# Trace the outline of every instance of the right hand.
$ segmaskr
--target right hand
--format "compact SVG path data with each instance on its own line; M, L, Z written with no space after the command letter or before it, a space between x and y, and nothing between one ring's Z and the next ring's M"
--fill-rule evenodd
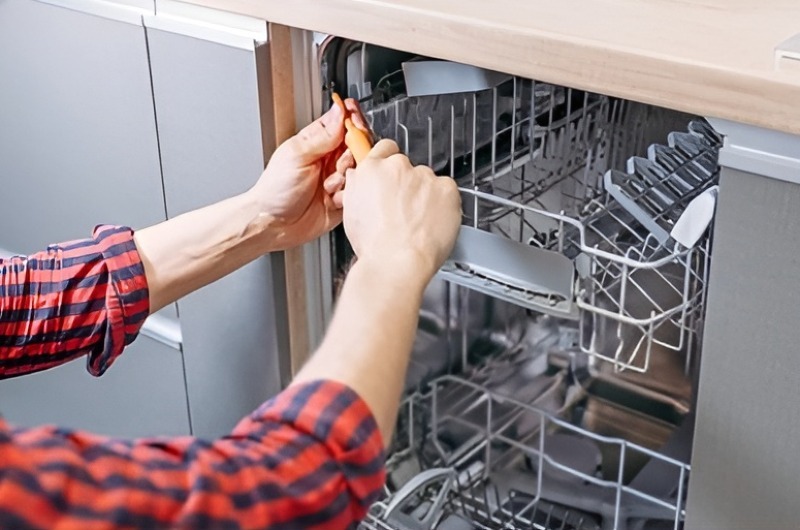
M376 261L386 267L416 275L427 284L452 251L461 223L461 199L457 186L452 178L438 177L426 166L414 167L405 155L400 154L396 142L383 140L374 146L367 158L353 170L348 171L343 198L345 232L359 260Z

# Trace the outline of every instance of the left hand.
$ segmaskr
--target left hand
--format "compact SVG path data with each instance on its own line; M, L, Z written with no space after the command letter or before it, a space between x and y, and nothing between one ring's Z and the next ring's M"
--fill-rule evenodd
M278 236L277 244L280 250L301 245L328 232L342 222L342 197L346 170L355 166L353 157L344 144L344 114L339 106L333 105L327 113L278 147L257 183L249 192L254 195L264 213L273 220ZM356 126L368 131L366 123L355 100L349 99L344 102Z

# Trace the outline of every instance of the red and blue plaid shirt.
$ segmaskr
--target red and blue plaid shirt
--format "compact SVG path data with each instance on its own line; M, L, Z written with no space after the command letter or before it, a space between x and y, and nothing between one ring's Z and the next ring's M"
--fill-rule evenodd
M352 390L336 382L322 381L290 387L240 422L229 435L215 441L189 437L122 440L52 427L12 428L0 419L0 528L85 529L125 528L246 529L353 528L380 493L384 480L384 455L381 437L368 407ZM30 257L0 260L0 379L37 371L86 355L89 372L100 376L135 337L149 310L147 284L130 228L99 226L92 239L52 246L45 252Z

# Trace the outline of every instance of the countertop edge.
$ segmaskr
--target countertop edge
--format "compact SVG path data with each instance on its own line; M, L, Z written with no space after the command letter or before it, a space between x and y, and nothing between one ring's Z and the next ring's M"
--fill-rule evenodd
M396 6L391 8L391 18L381 4L365 4L343 13L343 1L315 2L308 0L295 0L289 4L275 0L189 0L185 3L228 11L298 28L335 35L449 60L468 63L525 77L661 106L704 116L720 118L800 135L800 77L771 73L736 71L709 64L692 64L677 57L648 55L644 51L615 49L600 42L589 42L572 35L558 35L536 31L499 29L478 21L456 17L444 19L436 16L421 17L419 13ZM475 42L486 43L476 47Z

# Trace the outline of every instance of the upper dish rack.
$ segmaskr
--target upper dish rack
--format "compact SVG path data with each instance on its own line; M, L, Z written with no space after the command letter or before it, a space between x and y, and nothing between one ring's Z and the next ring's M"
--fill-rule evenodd
M580 321L582 351L612 363L617 370L647 371L653 347L690 351L705 297L710 241L707 233L685 248L670 235L691 200L715 185L718 177L717 155L721 140L705 121L657 108L534 81L511 78L507 82L480 92L413 97L398 95L381 104L368 99L362 103L376 137L394 139L415 163L423 163L456 179L462 192L465 224L453 255L439 273L445 279L540 312Z

